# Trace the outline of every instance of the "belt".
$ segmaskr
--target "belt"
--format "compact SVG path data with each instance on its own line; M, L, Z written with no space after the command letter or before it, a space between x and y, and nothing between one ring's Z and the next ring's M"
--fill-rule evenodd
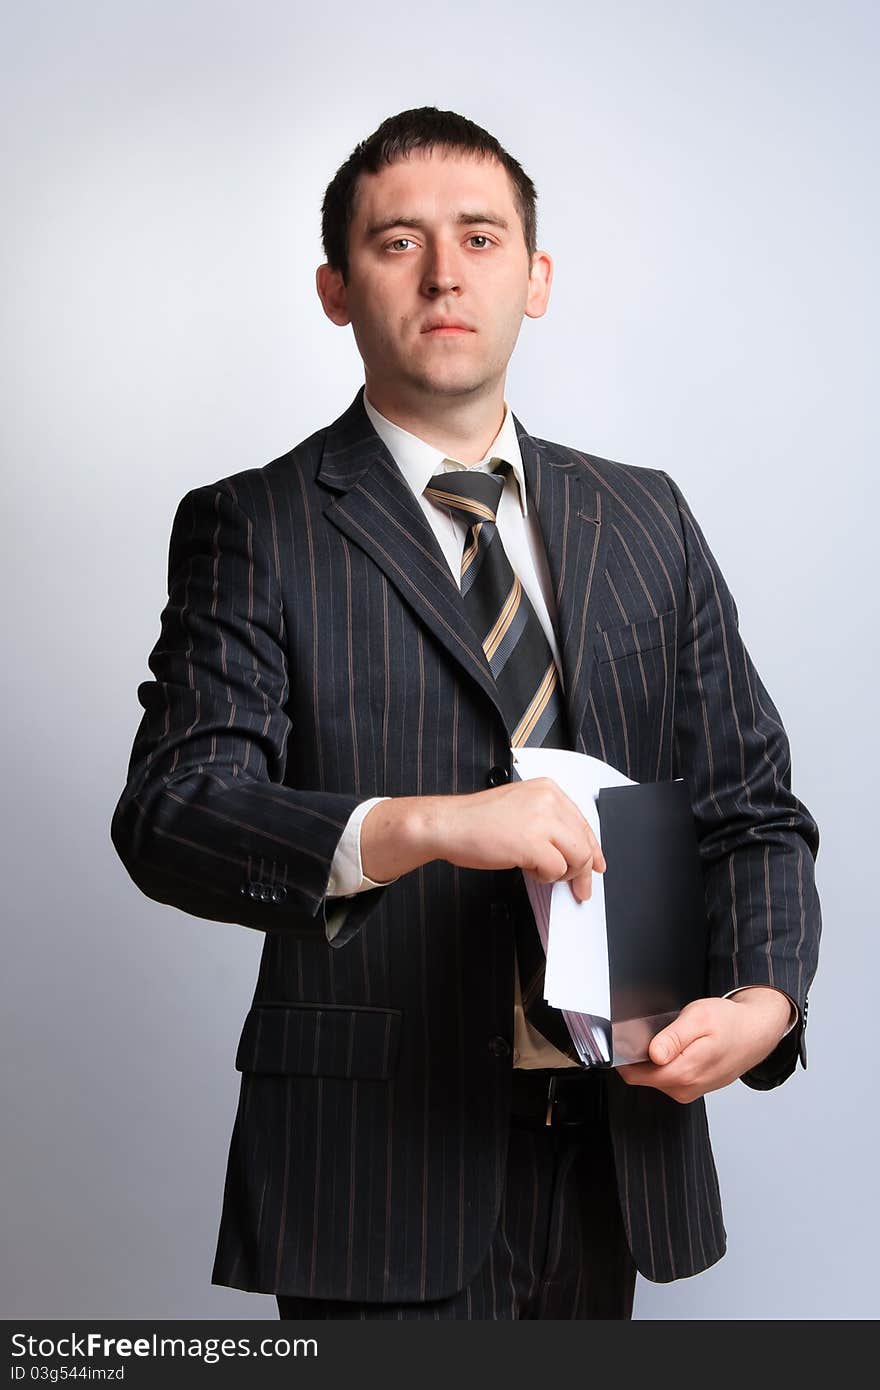
M529 1127L572 1126L598 1121L603 1112L604 1088L600 1077L595 1070L578 1068L554 1070L514 1068L512 1072L511 1122Z

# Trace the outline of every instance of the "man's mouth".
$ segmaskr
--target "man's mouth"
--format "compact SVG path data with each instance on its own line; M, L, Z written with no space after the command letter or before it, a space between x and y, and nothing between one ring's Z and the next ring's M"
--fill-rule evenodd
M475 331L469 326L454 320L436 320L428 323L422 331L424 334L443 336L467 333Z

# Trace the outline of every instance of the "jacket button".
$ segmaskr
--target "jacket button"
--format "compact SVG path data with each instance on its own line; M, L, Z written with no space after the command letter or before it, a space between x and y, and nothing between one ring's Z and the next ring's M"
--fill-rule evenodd
M287 894L286 888L279 886L273 889L272 894L272 900L279 904L285 901Z
M501 1036L495 1036L488 1041L488 1049L491 1055L498 1057L508 1056L511 1050L509 1044L505 1038Z
M487 776L487 784L492 787L499 786L509 782L510 778L510 773L505 767L499 766L494 766L489 769Z
M256 900L259 896L259 887L256 883L252 882L248 885L247 890L248 896L252 899Z

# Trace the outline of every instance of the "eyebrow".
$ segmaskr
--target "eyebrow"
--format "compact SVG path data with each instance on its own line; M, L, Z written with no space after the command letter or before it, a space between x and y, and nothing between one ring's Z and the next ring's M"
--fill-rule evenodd
M386 219L369 225L366 233L368 238L372 238L398 227L426 230L428 225L423 219L404 215ZM483 211L460 211L454 220L457 225L487 224L505 230L509 230L509 223L503 218L495 214Z

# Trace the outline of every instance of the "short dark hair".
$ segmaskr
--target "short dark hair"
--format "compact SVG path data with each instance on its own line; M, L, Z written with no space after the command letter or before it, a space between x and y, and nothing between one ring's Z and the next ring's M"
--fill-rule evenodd
M405 158L415 149L431 150L438 147L455 152L468 152L484 158L495 158L505 169L510 179L530 259L537 247L536 188L519 163L484 129L460 114L428 106L405 111L388 118L366 139L358 144L345 162L340 166L326 190L322 205L322 241L326 259L331 268L340 271L345 281L349 271L348 236L355 209L358 179L363 172L376 174L381 166Z

